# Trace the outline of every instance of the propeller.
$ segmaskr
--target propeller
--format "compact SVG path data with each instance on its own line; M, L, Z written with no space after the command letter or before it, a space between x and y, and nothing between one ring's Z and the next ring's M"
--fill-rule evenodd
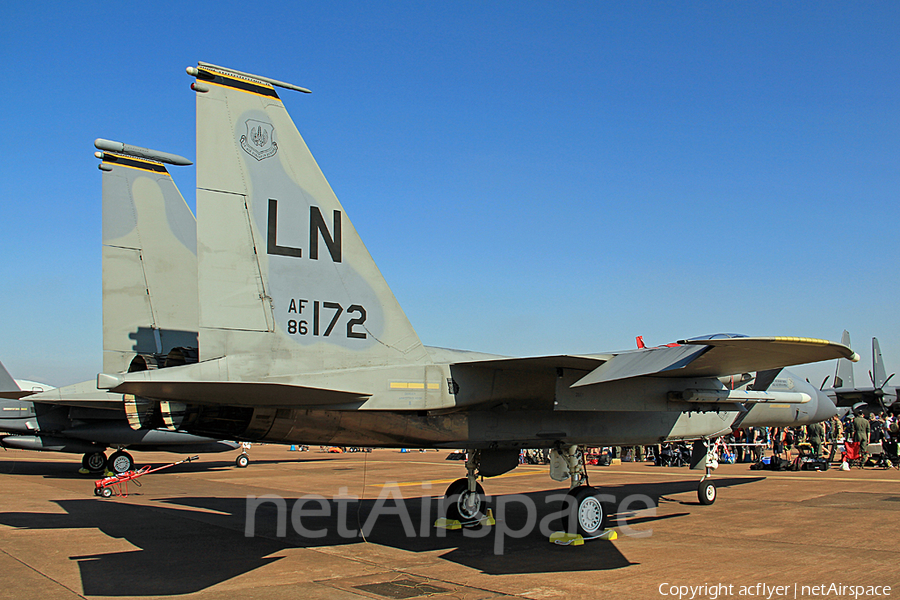
M885 379L879 387L876 383L876 381L870 369L869 375L873 385L875 396L883 413L888 413L887 409L884 403L884 399L885 393L884 388L895 374L893 373Z

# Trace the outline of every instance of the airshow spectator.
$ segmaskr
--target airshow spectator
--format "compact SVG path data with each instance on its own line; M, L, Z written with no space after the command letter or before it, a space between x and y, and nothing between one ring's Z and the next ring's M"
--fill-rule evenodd
M822 452L822 444L825 437L825 429L823 423L814 423L807 426L807 433L808 441L812 447L813 455L817 458L821 456Z
M860 443L860 454L864 465L868 454L867 453L870 431L870 425L868 419L859 411L852 422L852 441Z

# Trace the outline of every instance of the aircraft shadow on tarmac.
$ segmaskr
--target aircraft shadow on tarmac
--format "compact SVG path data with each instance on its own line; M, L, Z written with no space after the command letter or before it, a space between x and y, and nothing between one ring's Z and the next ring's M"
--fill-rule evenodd
M300 535L291 514L297 499L285 499L285 511L269 501L256 507L252 537L246 537L248 498L195 497L151 499L152 505L130 504L128 500L105 500L97 498L55 501L67 513L0 512L0 524L25 529L96 529L111 538L121 538L140 549L130 551L72 556L79 566L85 596L156 596L197 592L283 558L272 555L291 548L313 548L368 543L410 552L447 551L439 557L489 574L540 573L619 569L633 564L610 542L592 541L577 549L552 546L538 528L526 530L515 539L508 533L503 539L503 554L496 554L500 525L479 531L436 531L431 525L437 517L438 499L427 497L406 498L403 503L415 535L408 536L393 499L382 504L388 509L375 513L377 492L370 495L360 502L327 500L305 504L306 511L327 507L330 516L301 515L302 526L311 531L324 530L324 536L316 539ZM603 489L620 499L631 494L644 494L657 503L660 497L695 490L696 481L611 486ZM514 532L526 526L528 510L523 502L507 502L501 525ZM538 521L557 510L558 503L546 501L558 490L525 494L536 507ZM613 514L613 520L622 515L629 525L647 525L691 514L687 512L659 516L636 513ZM339 534L340 526L357 531L373 513L378 515L364 541L360 536L347 537ZM719 488L749 483L757 479L716 479ZM279 509L284 517L285 536L278 536Z

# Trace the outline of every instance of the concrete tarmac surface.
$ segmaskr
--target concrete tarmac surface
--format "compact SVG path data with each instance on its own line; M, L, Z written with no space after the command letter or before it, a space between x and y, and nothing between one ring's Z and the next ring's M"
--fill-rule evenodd
M126 497L100 498L93 495L95 476L77 474L81 456L8 450L0 453L0 599L134 598L325 599L450 598L470 600L517 597L539 600L557 598L900 598L900 473L897 469L812 472L751 471L746 464L720 466L715 476L719 497L711 507L698 504L699 472L637 463L589 468L590 484L615 497L612 525L620 535L616 541L591 540L579 547L550 544L539 524L547 530L558 504L547 499L566 488L548 477L547 467L523 465L504 476L483 481L498 521L496 527L457 531L434 530L438 500L449 483L466 474L462 461L445 460L449 453L388 450L340 454L289 451L287 446L253 445L248 469L233 467L234 453L201 455L200 460L142 477ZM136 465L170 463L186 455L134 452ZM247 507L263 494L272 496L251 511Z

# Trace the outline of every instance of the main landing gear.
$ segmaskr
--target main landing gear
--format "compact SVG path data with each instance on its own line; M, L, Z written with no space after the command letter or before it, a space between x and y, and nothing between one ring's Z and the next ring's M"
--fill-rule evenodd
M572 445L566 446L560 445L550 451L550 474L553 479L559 481L569 480L570 489L567 493L562 507L564 515L563 526L564 530L553 534L551 541L563 544L580 544L586 539L593 539L603 536L608 519L608 511L597 489L589 485L583 452L578 446Z
M550 475L557 481L569 480L570 485L562 509L564 531L554 533L550 541L563 544L581 544L586 539L615 539L615 532L604 530L608 517L607 507L599 491L589 485L585 468L583 452L575 445L559 446L551 451ZM481 475L494 476L513 469L517 465L518 452L514 450L469 450L466 463L467 477L453 482L445 493L445 515L436 522L436 526L451 529L494 524L493 516L486 506L486 497L483 489L476 479Z
M129 453L122 450L118 450L112 454L107 461L107 469L115 474L120 474L134 470L134 462L133 458Z
M478 472L480 464L481 451L468 451L469 457L466 462L467 477L453 481L445 492L445 504L446 510L445 519L438 521L438 526L454 529L462 527L473 527L478 525L493 524L493 519L486 512L486 498L483 488L477 481Z
M250 456L245 452L243 452L237 456L235 460L235 466L239 468L245 468L249 465L250 461Z
M96 451L98 452L85 453L82 459L82 468L79 472L86 473L99 473L103 471L107 464L107 458L104 452Z
M82 461L82 468L78 471L83 474L92 473L99 473L107 471L113 474L120 474L134 469L134 462L133 458L129 453L122 450L117 450L107 458L106 454L100 451L84 454Z

